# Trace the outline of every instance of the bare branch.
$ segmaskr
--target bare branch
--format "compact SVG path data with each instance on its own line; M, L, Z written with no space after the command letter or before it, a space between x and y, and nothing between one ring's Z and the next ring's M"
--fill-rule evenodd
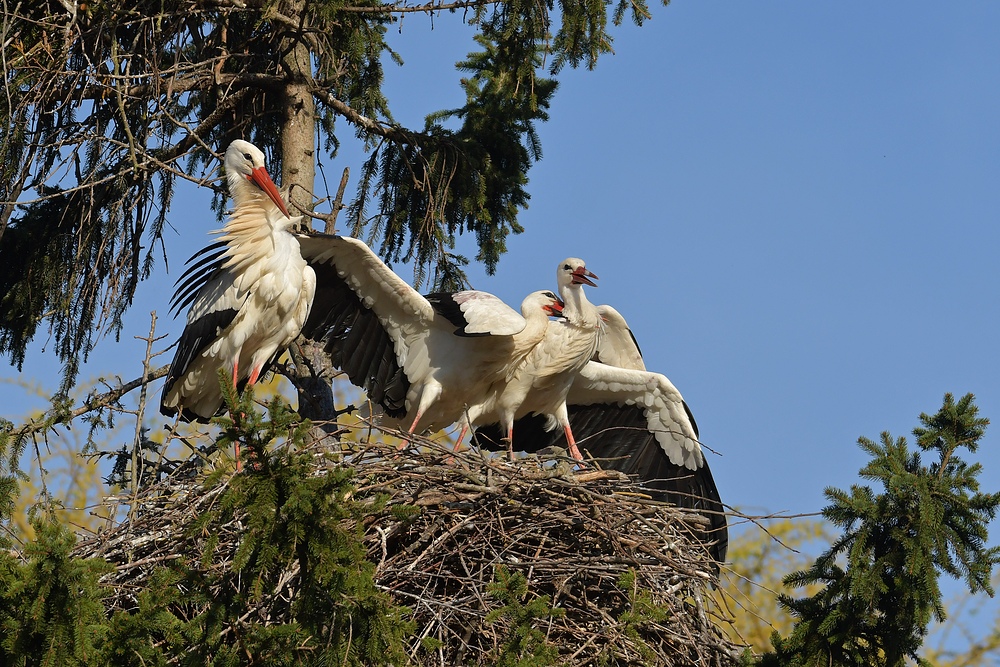
M84 414L106 407L110 406L135 389L165 376L169 369L169 365L164 365L156 369L148 372L143 376L130 381L102 394L91 393L80 406L64 414L53 413L53 411L46 412L41 418L31 421L16 431L16 438L22 438L50 428L55 424L67 423Z
M361 114L342 101L333 96L329 91L314 81L310 86L310 91L317 99L353 124L362 128L373 134L383 137L402 144L416 144L412 135L399 127L385 125L378 121Z

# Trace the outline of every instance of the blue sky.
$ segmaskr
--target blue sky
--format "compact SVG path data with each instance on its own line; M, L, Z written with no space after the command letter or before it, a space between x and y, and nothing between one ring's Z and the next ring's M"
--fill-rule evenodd
M566 256L581 256L601 279L590 300L613 305L629 320L650 369L666 373L689 401L706 444L721 455L709 457L724 502L748 511L815 512L824 505L823 488L853 484L865 459L855 444L859 435L875 438L884 430L908 437L920 412L936 412L944 393L975 393L983 415L1000 420L1000 375L996 350L1000 182L1000 60L997 56L1000 4L987 2L827 3L676 0L640 28L628 25L616 30L615 55L603 57L594 72L564 70L548 123L539 127L544 157L530 172L531 205L520 217L526 233L511 238L497 275L488 278L477 266L470 272L474 285L516 304L531 290L554 287L555 265ZM392 36L406 66L387 65L391 101L398 120L419 127L425 114L464 101L453 64L469 50L468 31L456 28L457 14L429 20L412 14ZM147 333L149 310L160 313L159 331L176 337L182 323L167 321L170 287L186 257L217 227L204 194L194 192L175 198L166 242L173 270L142 287L121 344L102 341L82 377L117 373L127 380L138 375L143 345L130 337ZM986 490L1000 490L1000 431L994 426L978 456ZM58 364L38 341L24 375L56 388ZM358 175L362 158L348 140L338 159L323 158L333 190L345 165ZM0 384L0 400L12 417L37 404L12 385ZM9 365L0 377L17 377Z

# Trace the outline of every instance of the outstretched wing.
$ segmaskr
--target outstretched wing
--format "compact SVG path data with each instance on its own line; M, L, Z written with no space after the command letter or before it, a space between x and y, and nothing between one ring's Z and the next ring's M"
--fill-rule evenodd
M323 343L335 367L342 369L354 384L365 389L370 399L393 417L402 417L406 412L405 399L411 383L420 381L429 371L421 337L435 315L429 302L390 269L360 240L348 237L313 234L298 236L302 255L316 273L317 288L310 315L302 331L303 336Z
M680 394L667 378L659 374L613 367L590 361L575 379L567 401L570 421L579 447L606 468L618 470L634 476L658 499L702 514L709 523L709 529L702 537L717 562L725 561L728 544L728 530L719 493L707 462L701 452L696 424ZM513 450L535 452L554 446L566 447L565 437L561 430L545 431L545 418L539 415L530 415L515 421ZM493 424L476 430L476 442L489 449L506 449L499 424Z
M599 340L599 346L593 360L616 367L637 370L646 370L638 344L624 317L610 305L599 305L597 309L604 324L603 333Z

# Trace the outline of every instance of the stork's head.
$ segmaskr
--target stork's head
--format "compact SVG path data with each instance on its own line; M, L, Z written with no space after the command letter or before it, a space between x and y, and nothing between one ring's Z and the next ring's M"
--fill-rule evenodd
M594 280L599 278L587 269L584 260L577 258L568 258L560 263L557 269L557 283L561 289L573 285L587 285L596 287Z
M264 192L286 217L291 217L277 188L266 170L264 163L264 154L255 146L247 141L236 140L231 143L226 152L224 163L231 197L239 204L240 196L249 187L254 187Z
M540 311L545 313L546 316L553 316L557 317L561 316L564 304L560 298L550 291L537 291L528 295L522 302L521 310L523 315L526 317L532 313Z

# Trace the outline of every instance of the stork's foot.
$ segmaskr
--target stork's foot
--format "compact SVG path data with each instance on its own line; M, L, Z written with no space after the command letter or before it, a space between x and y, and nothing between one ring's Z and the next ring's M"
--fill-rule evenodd
M577 446L576 442L571 429L567 422L564 426L564 430L568 451L571 457L578 461L584 461L582 454Z
M405 438L396 446L395 451L395 456L399 456L402 452L413 445L412 433L410 436Z
M248 461L247 465L248 469L255 472L258 472L263 468L255 450L250 449L247 457ZM236 461L237 465L237 473L241 472L241 461L238 446L237 448L237 457Z
M234 441L234 452L236 471L237 475L242 472L241 453L240 441L238 439ZM231 414L235 426L239 427L245 415L238 412Z
M457 439L456 440L453 447L453 452L458 453L464 451L462 443L465 437L468 432L469 428L468 424L463 424Z
M413 443L412 439L409 436L397 444L393 453L388 456L388 458L395 461L403 457L403 452L409 448Z
M515 460L515 456L513 448L513 441L512 437L501 437L501 444L507 443L507 450L508 458L511 462Z

